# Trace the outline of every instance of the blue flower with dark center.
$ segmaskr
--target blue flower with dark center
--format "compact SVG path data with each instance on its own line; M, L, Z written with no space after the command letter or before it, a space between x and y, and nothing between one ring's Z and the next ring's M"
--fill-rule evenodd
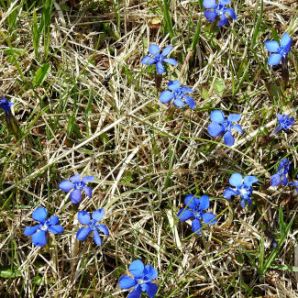
M229 0L218 0L220 1L212 0L203 0L203 5L206 10L205 10L204 14L206 18L209 22L213 22L218 19L218 24L217 22L218 27L221 27L227 24L228 24L229 18L233 19L233 20L237 19L237 17L235 11L231 8L225 7L231 3L231 1Z
M223 194L224 198L228 199L229 200L234 196L240 196L240 204L243 208L247 205L251 205L252 202L251 197L253 190L252 185L258 181L258 179L254 176L246 176L243 178L241 174L237 173L233 173L235 174L232 174L229 180L230 185L234 188L228 187L225 189Z
M146 56L142 58L141 63L146 65L150 65L155 64L156 66L156 70L158 74L162 74L165 73L165 66L162 64L167 63L174 66L178 65L176 60L172 58L168 58L168 56L172 50L173 48L170 44L161 51L160 47L156 44L150 44L149 49L149 55Z
M158 290L158 286L154 283L152 281L157 278L158 274L156 269L151 265L144 265L141 260L134 260L129 267L129 271L131 276L126 275L122 275L119 280L119 285L121 289L128 289L133 288L133 289L126 298L140 298L143 291L147 294L149 298L154 298Z
M235 140L232 134L232 130L234 130L239 133L242 134L243 132L242 127L238 124L234 124L239 121L241 117L241 114L230 114L227 118L221 110L216 110L211 112L210 116L211 122L208 126L208 133L213 137L223 136L224 138L224 142L227 146L231 146L234 145Z
M5 114L10 115L11 113L11 108L13 104L13 103L9 101L5 98L2 98L0 101L0 108L4 110Z
M59 188L63 191L67 193L71 191L70 196L71 202L74 204L78 204L81 200L82 195L82 191L84 191L87 196L87 197L91 198L92 194L92 188L85 185L89 182L95 181L93 176L86 176L82 178L79 174L76 175L72 176L69 180L65 180L63 181L59 184Z
M181 221L185 221L189 219L193 219L192 224L192 230L193 232L198 234L199 235L201 234L202 222L206 224L211 225L216 223L215 215L212 213L205 212L207 211L205 210L209 208L209 196L205 195L203 195L199 198L198 198L193 195L189 194L185 198L184 202L186 206L185 208L181 208L178 213L177 215Z
M284 33L281 38L280 42L274 41L276 40L269 40L265 42L265 46L266 48L270 54L268 61L269 66L274 66L279 64L280 62L285 60L287 56L290 51L292 43L292 40L288 33Z
M271 177L271 186L277 186L281 185L284 186L288 185L288 178L287 176L290 169L290 162L287 158L283 158L280 162L277 173L272 176Z
M24 233L24 235L28 236L32 236L32 242L35 246L39 246L41 247L46 245L47 243L47 235L49 232L55 234L59 234L63 233L64 229L59 223L59 219L58 216L53 215L47 219L48 215L47 209L43 207L39 207L34 210L32 214L32 218L36 221L40 223L38 224L33 226L29 226L25 228Z
M288 130L293 126L295 122L295 118L285 114L277 114L277 126L274 131L274 133L277 133L283 130L283 131L287 131Z
M106 236L110 235L107 226L103 224L99 224L98 222L101 221L104 215L104 209L99 209L92 212L91 216L91 218L89 213L85 211L79 211L78 214L78 219L81 224L86 225L87 225L87 227L83 227L79 229L76 235L76 238L81 241L85 241L90 233L92 232L93 234L93 239L96 245L99 246L103 243L102 242L99 232L103 233Z
M187 105L192 109L195 109L196 105L196 104L193 98L188 95L188 94L193 92L192 88L190 88L186 86L181 85L181 83L177 80L173 81L168 81L168 86L169 90L166 90L161 92L159 100L164 104L168 104L169 102L173 102L174 105L179 108L182 108Z

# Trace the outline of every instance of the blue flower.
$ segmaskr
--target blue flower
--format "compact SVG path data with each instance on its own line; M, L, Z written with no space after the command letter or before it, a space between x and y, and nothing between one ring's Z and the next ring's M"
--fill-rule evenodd
M282 130L286 131L290 129L293 125L295 122L295 118L285 114L277 114L277 127L275 128L274 133L277 133L281 131Z
M2 98L0 101L0 108L3 109L6 115L10 115L11 113L11 107L13 104L13 103L9 101L5 98Z
M36 246L44 247L47 243L47 235L49 232L55 234L59 234L63 233L64 229L59 223L59 219L58 216L53 215L47 219L48 215L47 209L43 207L39 207L34 210L32 214L32 218L36 221L40 223L38 224L33 226L29 226L25 228L24 233L24 235L28 236L32 236L32 243Z
M192 224L192 231L200 235L202 226L201 223L202 222L206 224L211 225L216 223L215 215L213 213L209 213L205 211L205 210L209 208L209 196L205 195L203 195L199 198L196 197L190 194L185 197L185 201L184 202L186 206L185 208L181 208L178 213L177 215L181 221L185 221L189 219L193 219Z
M233 20L237 19L237 17L235 11L231 8L227 8L226 5L228 5L232 2L229 0L218 0L220 1L212 0L203 0L203 5L206 10L205 10L204 14L206 18L209 22L213 22L217 19L220 19L219 20L217 24L220 28L221 27L227 24L228 24L228 19L229 17L233 19Z
M188 93L192 93L193 91L192 89L186 86L179 84L181 83L177 80L173 80L175 81L170 81L168 82L168 86L169 90L162 91L159 99L163 104L167 104L171 101L173 102L176 107L181 108L187 105L192 109L195 109L196 105L196 104L193 98L187 95Z
M144 265L141 260L134 260L129 267L129 271L132 277L127 275L122 275L119 280L119 285L121 289L128 289L133 288L133 289L126 298L141 298L142 292L146 292L149 298L154 298L158 290L158 286L154 283L152 281L157 278L158 274L156 269L151 265Z
M252 202L251 197L253 191L252 184L257 182L259 180L254 176L246 176L243 178L241 174L237 173L233 173L235 174L232 174L229 180L230 185L234 188L228 187L224 190L223 197L229 200L234 196L240 196L241 202L240 200L240 205L241 205L243 209L246 205L251 205Z
M93 233L93 239L96 245L99 246L103 243L99 234L99 231L108 237L109 233L107 226L103 224L99 224L98 222L101 221L104 215L104 209L99 209L89 214L88 212L84 211L79 211L78 214L78 219L81 224L86 225L87 225L87 227L83 227L79 229L76 235L76 238L81 241L85 241L88 236L92 231Z
M270 54L268 61L268 64L271 66L278 65L282 60L283 62L290 51L292 42L292 40L288 33L284 33L281 38L280 42L274 41L276 40L271 40L265 41L265 46L268 51Z
M283 158L280 162L277 173L272 176L270 180L271 186L277 186L281 185L285 186L288 185L288 178L287 176L290 169L290 162L287 158Z
M298 192L298 180L292 182L291 183L290 181L289 186L292 186L296 188L296 192ZM298 176L297 177L298 179Z
M150 44L149 49L149 55L146 56L142 58L141 63L146 65L150 65L154 64L156 65L156 69L158 74L162 74L165 73L165 66L162 64L167 63L174 66L178 65L177 64L177 62L175 59L166 57L169 55L173 48L170 44L161 51L160 47L156 44Z
M224 138L224 142L227 146L231 146L234 145L235 140L232 134L232 130L234 130L240 133L241 135L243 132L242 127L238 124L233 124L239 121L241 117L241 114L230 114L227 118L221 110L216 110L211 112L210 116L211 122L208 126L208 133L213 137L223 136Z
M82 191L84 191L87 196L87 197L91 198L92 194L92 188L85 185L89 182L95 181L93 176L86 176L82 178L79 174L76 175L72 176L69 180L65 180L63 181L59 184L59 188L63 191L67 193L71 190L70 197L70 198L73 204L78 204L81 200L82 195Z

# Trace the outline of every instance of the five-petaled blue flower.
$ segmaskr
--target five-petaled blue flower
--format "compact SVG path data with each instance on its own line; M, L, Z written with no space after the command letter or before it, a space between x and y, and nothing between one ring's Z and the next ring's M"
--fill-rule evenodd
M5 98L2 98L0 101L0 108L3 109L6 115L10 115L11 113L11 107L13 104L13 103L9 101Z
M79 174L76 175L72 176L69 180L65 180L63 181L59 184L59 188L63 191L67 193L71 190L70 196L71 202L74 204L78 204L81 200L82 195L82 191L84 191L86 195L90 198L91 198L92 194L92 188L87 186L86 183L94 181L94 176L86 176L82 178Z
M229 180L230 185L234 187L228 187L224 190L223 197L229 200L234 196L240 196L241 202L240 200L240 205L241 205L243 209L246 205L251 205L252 202L251 197L253 189L252 187L253 183L255 183L259 180L254 176L246 176L243 178L241 174L237 173L233 173L235 174L232 174Z
M231 146L234 145L235 140L232 134L232 130L234 130L242 134L243 132L242 127L238 124L233 124L239 121L241 117L241 114L230 114L227 118L221 110L216 110L211 112L210 116L211 122L208 126L208 133L213 137L224 136L224 142L227 146Z
M186 206L185 208L181 208L178 213L177 215L181 221L185 221L189 219L193 219L192 224L192 231L200 235L202 226L201 223L202 222L209 225L217 223L216 222L215 216L213 213L209 213L205 211L205 210L209 208L209 196L205 195L203 195L199 198L198 198L191 194L190 194L185 197L185 201L184 202Z
M29 226L25 228L24 233L24 235L28 236L32 236L32 242L35 246L39 246L41 247L46 245L47 243L47 236L48 232L50 232L54 234L59 234L63 233L64 229L59 223L59 219L57 215L53 215L47 219L48 215L47 209L43 207L39 207L34 210L32 214L32 218L36 221L40 223L38 224L33 226Z
M278 133L279 132L282 130L286 131L290 129L293 125L295 122L295 118L285 114L277 114L277 127L275 128L274 133Z
M161 51L160 47L156 44L150 44L149 49L149 55L146 56L142 58L141 63L146 65L150 65L155 64L156 66L156 70L158 74L162 74L165 73L165 66L162 64L167 63L174 66L178 65L177 64L177 61L175 59L166 57L169 55L173 48L171 45L166 46L162 51Z
M99 224L98 222L101 221L104 215L104 209L99 209L92 212L91 217L89 213L90 212L83 211L79 211L78 214L78 219L81 224L86 225L88 226L86 227L81 227L78 231L76 235L76 238L81 241L85 241L88 236L92 231L93 233L93 239L96 245L99 246L103 243L99 234L99 231L108 237L109 233L107 226L103 224Z
M133 289L126 298L141 298L142 292L146 292L149 298L153 298L155 296L158 289L158 286L154 283L152 281L157 278L158 274L156 269L151 265L144 265L141 260L134 260L129 267L129 271L132 277L126 275L122 275L119 280L119 285L121 289L128 289L133 288Z
M280 42L274 41L276 40L271 40L265 41L265 46L268 51L269 51L270 55L268 60L268 64L271 66L278 65L282 60L283 62L290 51L292 42L292 40L288 33L284 33L281 38Z
M287 158L283 158L280 162L278 168L278 170L276 174L272 175L270 180L271 186L277 186L281 185L286 186L288 185L288 178L287 176L290 169L290 162Z
M164 104L167 104L172 101L175 106L179 108L181 108L187 105L192 109L195 109L196 105L196 104L193 98L188 95L188 94L193 92L192 88L182 85L181 84L178 80L173 80L175 81L170 81L168 82L168 86L169 90L165 90L161 92L159 100Z
M209 22L213 22L217 19L219 19L218 24L217 24L220 28L228 23L228 19L229 17L233 19L233 20L237 19L237 17L235 11L231 8L226 7L226 5L228 5L232 2L229 0L218 0L220 1L212 0L203 0L203 5L206 10L205 10L204 14L206 18Z

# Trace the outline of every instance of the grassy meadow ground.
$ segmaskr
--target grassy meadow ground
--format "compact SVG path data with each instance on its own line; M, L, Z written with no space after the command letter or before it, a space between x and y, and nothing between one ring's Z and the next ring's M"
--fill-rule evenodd
M294 163L289 176L293 179L298 175L297 124L287 133L273 134L277 113L287 112L296 117L298 98L298 60L297 56L298 0L263 1L251 0L232 1L239 19L221 30L207 22L203 14L202 1L77 0L71 1L0 0L0 94L14 102L13 110L22 130L22 137L17 140L9 131L3 114L0 110L0 297L126 297L127 293L118 288L118 280L132 260L139 258L157 268L159 290L156 297L170 298L195 297L297 297L298 269L298 208L298 195L288 187L270 188L270 177L276 170L276 164L285 156ZM172 54L179 62L178 67L170 67L163 78L161 89L166 89L167 79L178 79L195 90L196 110L177 109L160 104L152 69L141 65L140 60L146 53L150 42L175 45ZM176 216L183 203L184 196L190 193L198 195L207 194L211 197L211 209L217 216L218 223L211 227L204 227L202 236L192 234L189 224L180 222ZM23 235L24 226L33 225L32 212L39 205L46 206L50 214L58 214L65 231L62 235L50 236L48 245L43 248L33 247L30 238ZM221 140L210 138L207 132L210 112L215 109L242 114L241 122L246 134L237 137L236 144L230 149ZM83 243L74 239L78 228L77 211L105 208L106 214L103 223L109 227L110 236L105 238L102 247L95 247L91 237ZM283 87L280 68L272 69L267 64L268 53L264 49L264 40L280 37L286 31L294 38L289 58L289 84ZM258 176L259 182L254 188L252 206L241 209L238 197L227 202L222 195L232 172ZM74 174L95 175L93 199L84 198L79 206L72 205L68 197L58 189L58 183Z

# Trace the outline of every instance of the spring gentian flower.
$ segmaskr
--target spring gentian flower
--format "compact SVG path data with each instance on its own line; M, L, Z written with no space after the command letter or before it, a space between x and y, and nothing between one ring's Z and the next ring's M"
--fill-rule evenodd
M269 40L265 42L265 46L268 51L270 54L268 61L268 64L271 66L278 65L282 60L283 62L290 51L292 42L292 40L288 33L284 33L281 38L280 42L278 42L274 40Z
M149 49L149 55L146 56L142 58L141 63L146 65L150 65L155 64L156 66L156 70L158 74L162 74L165 73L165 66L162 64L167 63L174 66L178 65L176 60L172 58L168 58L168 56L172 50L174 48L170 45L167 46L161 51L160 47L156 44L150 44Z
M219 19L218 24L219 28L227 24L228 23L228 19L229 17L233 19L233 20L237 19L237 17L235 11L231 8L226 7L226 5L228 5L232 2L229 0L218 0L220 1L212 0L204 0L203 3L205 10L204 14L206 18L209 22L213 22L217 19Z
M234 144L235 140L232 134L232 130L234 130L240 133L241 135L243 132L242 127L238 124L233 124L239 121L241 117L241 114L230 114L227 118L221 110L216 110L211 112L210 116L211 122L208 126L208 133L213 137L223 136L224 138L224 142L227 146L231 146Z
M281 185L285 186L288 185L288 178L287 176L290 169L290 162L287 158L283 158L280 162L277 173L272 176L271 177L271 186L277 186Z
M103 243L99 234L99 231L108 237L109 233L107 226L103 224L99 224L98 222L101 221L104 215L104 209L99 209L97 210L96 210L90 214L88 212L84 211L79 211L78 214L78 219L81 224L86 225L88 226L84 227L81 227L78 231L76 235L76 238L81 241L85 241L88 236L92 231L93 233L93 239L96 245L99 246Z
M79 174L76 175L72 176L69 180L65 180L60 183L59 186L60 190L61 190L67 193L71 190L70 196L71 202L74 204L78 204L81 200L82 195L82 191L84 191L87 196L87 197L91 198L92 194L92 188L87 186L86 183L94 181L94 176L86 176L82 178Z
M229 200L234 196L240 196L241 202L240 200L240 205L241 205L243 209L246 205L251 205L252 202L251 197L253 190L252 185L258 181L258 179L254 176L246 176L243 178L241 174L237 173L233 173L235 174L232 174L229 180L230 185L234 187L228 187L224 190L223 197Z
M121 289L128 289L133 288L133 289L126 298L141 298L142 292L146 292L149 298L154 298L159 287L154 283L152 281L157 278L158 274L156 269L151 265L144 265L141 260L134 260L129 267L129 271L131 276L126 275L122 275L119 280L119 285Z
M205 212L207 211L205 210L209 208L209 196L205 195L203 195L199 198L196 197L190 194L185 197L185 198L184 202L186 206L185 208L181 208L178 213L177 215L181 221L185 221L189 219L193 219L192 224L192 231L200 235L201 234L202 222L206 224L211 225L216 223L215 215L212 213Z
M5 98L2 98L0 101L0 108L3 109L6 115L10 115L11 113L11 107L13 104L13 103L9 101Z
M274 133L277 133L282 130L286 131L290 129L293 125L295 122L295 118L285 114L277 114L277 126L274 131Z
M32 218L36 221L40 223L38 224L33 226L29 226L25 228L24 233L24 235L28 236L32 236L32 242L35 246L39 246L41 247L46 245L47 243L47 235L49 232L55 234L59 234L63 233L64 229L59 223L59 219L57 215L53 215L47 219L48 215L47 209L43 207L39 207L34 210L32 214Z
M187 105L192 109L196 108L196 104L193 98L188 95L188 93L192 93L193 92L192 88L183 85L177 80L173 81L169 81L168 84L168 88L169 90L162 91L159 99L163 104L167 104L172 101L175 106L179 108L181 108Z

